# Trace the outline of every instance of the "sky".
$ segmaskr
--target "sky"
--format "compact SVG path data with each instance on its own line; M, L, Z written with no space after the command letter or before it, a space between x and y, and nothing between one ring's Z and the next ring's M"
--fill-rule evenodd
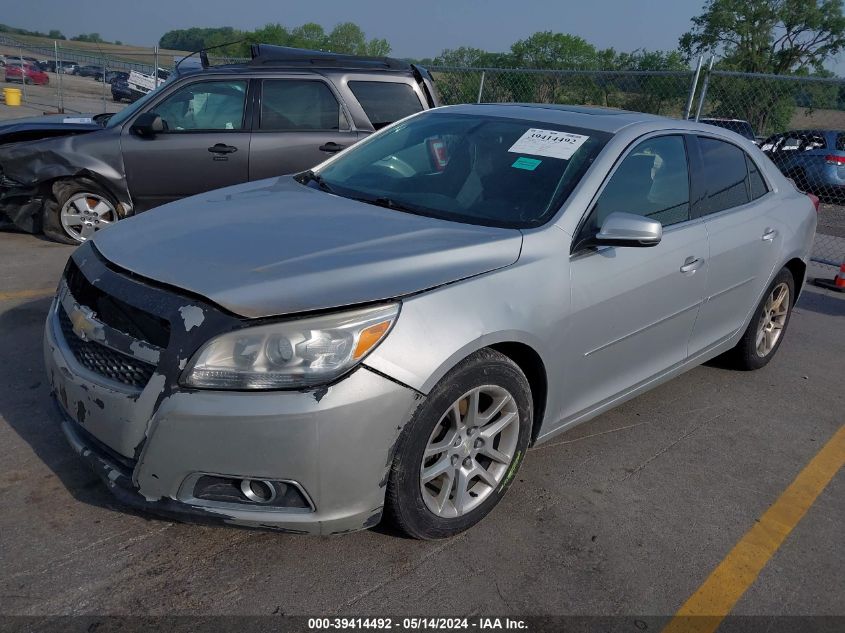
M291 27L310 21L321 23L328 31L337 23L351 21L360 25L369 38L387 38L396 57L433 57L445 49L465 45L492 51L506 51L513 42L539 31L565 32L580 36L599 48L614 48L619 51L670 49L677 47L678 38L691 27L690 17L700 13L705 0L428 0L409 2L401 0L311 0L307 1L265 0L26 0L8 3L0 20L14 26L46 32L55 27L68 36L96 31L107 40L119 40L128 44L151 46L168 30L198 26L229 26L249 30L273 21ZM839 76L845 75L845 56L828 64Z

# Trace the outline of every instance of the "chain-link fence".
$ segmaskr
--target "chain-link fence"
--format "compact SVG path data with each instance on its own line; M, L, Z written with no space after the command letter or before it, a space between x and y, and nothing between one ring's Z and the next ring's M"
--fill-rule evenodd
M490 102L551 103L598 106L645 112L676 118L692 118L731 129L758 143L775 164L801 188L820 197L819 232L813 259L826 265L840 265L845 255L845 79L762 75L716 71L699 66L695 71L542 70L520 69L434 67L430 69L445 103ZM74 112L116 111L140 95L137 91L125 93L122 82L132 70L148 76L153 85L162 79L186 53L159 49L61 41L49 46L28 43L0 34L0 50L6 61L5 81L21 83L21 76L28 80L21 85L24 103L43 111ZM27 69L30 65L47 71L48 86L38 85ZM214 63L238 62L243 60L219 58Z

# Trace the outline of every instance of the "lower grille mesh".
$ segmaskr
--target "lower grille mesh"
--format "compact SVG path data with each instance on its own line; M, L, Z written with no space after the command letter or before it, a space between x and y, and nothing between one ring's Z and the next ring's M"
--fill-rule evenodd
M132 357L115 351L96 342L82 340L74 332L71 322L64 309L59 306L58 313L62 333L67 344L77 361L88 370L120 383L135 387L142 388L147 384L155 370L155 366Z

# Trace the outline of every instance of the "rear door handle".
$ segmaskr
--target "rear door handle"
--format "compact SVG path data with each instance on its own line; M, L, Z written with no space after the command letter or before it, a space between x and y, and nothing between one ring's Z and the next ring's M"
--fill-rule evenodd
M680 273L694 273L703 263L703 259L691 256L686 259L684 263L680 268Z
M767 228L762 236L762 240L772 242L778 235L778 230Z
M347 146L333 142L329 142L319 146L319 151L330 152L337 152L345 148Z
M217 154L228 154L233 153L237 151L237 147L232 146L221 143L218 143L208 148L209 152Z

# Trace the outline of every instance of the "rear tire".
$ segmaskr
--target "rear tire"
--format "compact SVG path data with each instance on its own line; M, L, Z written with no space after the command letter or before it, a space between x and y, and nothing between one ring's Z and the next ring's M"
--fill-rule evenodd
M453 536L476 524L497 505L517 472L529 443L532 425L532 401L530 387L524 374L511 359L491 349L484 349L465 359L438 383L405 427L397 443L386 492L386 517L403 532L416 539L439 539Z
M791 316L795 298L795 282L790 270L783 268L769 286L757 307L745 332L739 342L726 356L732 366L741 370L755 370L761 368L770 362L781 345Z

